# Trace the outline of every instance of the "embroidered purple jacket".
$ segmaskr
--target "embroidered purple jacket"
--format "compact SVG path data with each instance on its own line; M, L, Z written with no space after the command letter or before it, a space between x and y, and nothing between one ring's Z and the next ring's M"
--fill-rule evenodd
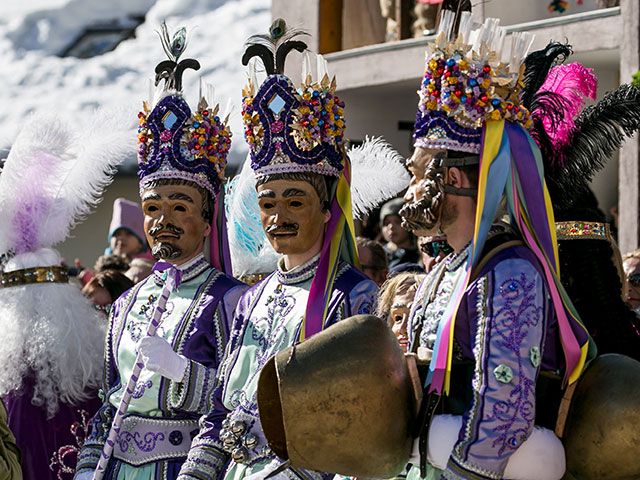
M239 479L262 470L267 463L280 462L267 446L259 422L259 417L255 392L246 388L229 387L231 374L244 373L245 377L256 382L261 368L272 355L294 343L298 336L307 299L309 286L317 266L317 257L289 273L278 270L255 285L242 296L236 313L224 363L220 371L219 384L214 392L213 409L200 420L200 432L193 442L189 455L178 480L189 480L209 478ZM377 286L357 269L347 264L341 264L332 293L327 320L327 326L352 315L370 313L374 310L378 292ZM244 422L248 431L257 438L257 446L250 448L248 462L238 464L230 459L219 437L223 422L227 418ZM300 479L334 478L330 475L288 468L285 473L289 478ZM246 385L254 385L250 380Z
M472 400L463 416L463 425L442 478L461 480L501 479L509 458L530 435L535 423L535 392L539 369L554 371L563 367L556 318L541 267L532 252L526 246L513 246L504 249L491 258L467 288L456 319L454 334L454 360L471 361L475 365L471 382L468 386ZM451 294L456 273L463 269L468 253L468 248L457 255L453 254L431 272L419 287L410 318L410 345L415 350L420 347L423 352L433 348L437 326ZM462 380L452 375L451 385Z
M203 414L209 411L209 400L215 384L215 377L227 343L232 316L241 294L249 287L211 267L201 255L196 260L182 266L182 282L176 291L172 292L167 303L167 310L158 330L161 335L163 324L176 326L170 340L175 351L190 360L182 382L176 382L159 376L159 382L143 381L142 374L132 398L137 399L150 393L158 397L150 400L162 417L153 416L149 418L167 418L171 420L189 420L195 422ZM93 419L91 435L83 447L78 463L77 473L95 469L110 429L117 402L111 398L119 391L127 379L121 379L121 373L119 349L125 335L137 340L146 330L148 317L164 283L160 272L154 272L151 276L139 283L120 297L114 304L111 312L105 350L105 375L102 395L103 405ZM155 459L145 464L155 463L155 478L175 479L185 458L166 458L162 451L151 452L156 443L154 439L152 446L148 441L141 449L154 455ZM104 479L117 478L123 462L112 457ZM177 440L190 441L180 434L179 438L165 438L174 445ZM191 438L198 432L196 426ZM129 352L134 359L135 352ZM172 314L173 304L176 313Z

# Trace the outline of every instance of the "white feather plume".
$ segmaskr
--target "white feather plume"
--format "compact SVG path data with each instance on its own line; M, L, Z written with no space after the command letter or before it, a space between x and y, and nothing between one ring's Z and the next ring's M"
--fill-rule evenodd
M269 242L263 230L260 219L260 212L256 188L256 179L251 167L251 160L248 154L240 172L228 183L225 198L225 204L227 219L227 228L233 272L234 276L239 277L244 275L268 273L276 269L278 260L280 256L273 248Z
M386 200L395 196L409 185L410 177L404 165L402 156L381 137L366 137L362 145L349 149L348 154L352 167L351 193L353 214L355 218L361 218L370 211Z
M74 131L67 121L54 114L38 114L31 117L15 140L0 176L0 252L11 252L17 255L56 245L65 240L76 223L86 217L100 200L104 190L111 181L117 167L127 155L135 153L135 130L127 127L130 122L123 118L125 113L98 111L84 124L81 131Z

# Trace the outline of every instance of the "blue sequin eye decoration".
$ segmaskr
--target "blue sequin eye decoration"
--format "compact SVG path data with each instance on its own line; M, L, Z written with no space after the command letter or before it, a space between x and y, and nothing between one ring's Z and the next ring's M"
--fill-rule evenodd
M178 119L176 115L171 111L168 111L165 115L162 120L162 122L166 129L170 129L176 122Z
M276 93L268 103L268 108L276 115L277 115L281 112L285 105L285 101L277 94Z

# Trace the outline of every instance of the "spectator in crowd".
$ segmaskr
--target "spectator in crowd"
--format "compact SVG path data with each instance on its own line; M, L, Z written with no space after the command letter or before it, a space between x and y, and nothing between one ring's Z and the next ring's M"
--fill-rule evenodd
M415 237L407 230L402 227L402 218L398 214L404 203L403 198L395 198L385 203L382 207L380 213L380 225L385 243L384 248L387 253L389 269L401 263L416 263L420 260L420 256L416 246Z
M380 287L386 280L388 272L388 266L387 255L383 247L379 242L362 237L356 237L356 244L362 272L364 273Z
M81 283L83 288L93 279L95 274L107 270L115 270L123 273L129 269L130 259L126 256L121 254L117 254L109 254L101 255L96 261L93 268L93 271L83 267L78 259L75 260L76 267L80 269L79 273L77 275Z
M98 309L106 313L109 311L111 304L125 292L134 285L134 282L122 272L115 270L104 270L97 273L82 289L83 294L89 298Z
M103 271L108 270L113 270L121 272L124 272L128 270L130 266L130 260L127 256L120 254L112 254L108 255L102 255L99 257L94 265L94 271L96 274Z
M108 239L109 245L105 250L105 255L115 254L119 255L123 255L131 259L139 257L146 258L152 260L145 237L143 224L144 216L140 205L124 198L117 198L114 202L113 213L109 229Z
M403 272L389 278L382 286L379 297L377 315L388 324L397 338L403 350L406 354L408 345L407 324L412 303L418 287L425 275L408 272Z
M135 284L145 279L151 274L154 263L148 259L140 258L134 258L131 262L128 269L124 274L131 279Z
M448 244L444 235L438 235L436 236L424 236L418 237L418 247L420 251L422 263L427 274L438 263L454 250Z

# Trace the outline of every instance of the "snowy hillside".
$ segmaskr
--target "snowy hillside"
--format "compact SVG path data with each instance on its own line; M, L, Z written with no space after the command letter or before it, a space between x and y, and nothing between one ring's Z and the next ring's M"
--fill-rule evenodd
M2 15L0 19L0 80L2 95L0 103L0 158L4 158L26 115L34 111L60 111L73 114L80 112L90 114L99 106L131 109L132 129L137 123L136 114L149 91L148 80L153 77L154 66L165 57L156 31L164 19L172 32L183 25L189 29L189 44L185 56L199 60L202 68L197 72L189 71L184 74L184 89L187 100L195 105L200 77L215 86L217 100L224 106L230 97L235 106L231 121L234 138L230 162L241 162L247 150L242 134L240 110L242 85L245 79L245 70L240 61L245 39L252 34L265 31L270 24L270 0L36 0L20 1L2 0ZM58 56L84 32L86 27L131 24L133 17L145 17L144 22L135 29L135 38L121 42L114 51L86 59Z

